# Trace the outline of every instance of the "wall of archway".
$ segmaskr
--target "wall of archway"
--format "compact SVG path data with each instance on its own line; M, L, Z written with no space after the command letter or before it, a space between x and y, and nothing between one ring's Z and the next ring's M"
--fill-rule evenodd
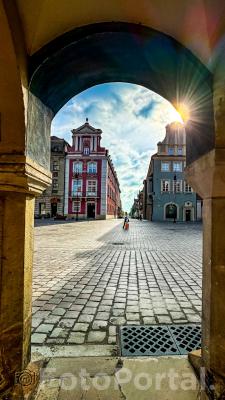
M42 48L30 58L30 92L37 98L49 109L55 114L71 97L96 84L119 81L139 84L156 92L171 102L176 107L179 103L184 103L190 108L190 118L187 124L187 158L189 163L205 154L213 148L215 143L214 134L214 121L212 91L212 76L208 69L187 49L172 38L162 33L140 25L127 23L114 22L90 25L76 29L63 35ZM32 157L36 156L31 152Z

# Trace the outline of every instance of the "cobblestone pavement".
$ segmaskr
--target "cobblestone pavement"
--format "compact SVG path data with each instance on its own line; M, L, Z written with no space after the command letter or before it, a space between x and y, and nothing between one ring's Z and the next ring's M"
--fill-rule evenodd
M32 344L80 344L85 343L112 344L116 343L116 326L128 324L199 323L201 308L201 263L202 241L201 225L192 225L143 222L132 220L129 231L122 231L122 220L111 220L107 221L77 222L39 222L35 229L35 247L33 289L33 325Z

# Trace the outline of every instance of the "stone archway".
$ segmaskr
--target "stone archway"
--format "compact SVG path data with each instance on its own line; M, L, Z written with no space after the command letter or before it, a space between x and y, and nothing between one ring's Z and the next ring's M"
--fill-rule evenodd
M9 72L14 76L17 92L16 104L19 110L20 122L20 137L24 140L19 145L19 150L15 150L12 133L17 129L15 121L9 126L9 110L3 105L4 124L3 129L3 147L8 143L1 159L0 182L2 190L0 204L0 229L3 233L0 244L2 276L3 300L1 304L2 339L1 343L3 390L13 387L15 372L23 369L29 361L31 302L32 228L33 196L41 192L48 183L50 125L53 116L68 99L83 90L97 83L120 81L140 84L160 94L175 105L185 101L189 104L191 112L190 119L187 125L187 146L188 166L187 175L191 185L204 198L205 208L203 318L203 363L207 371L207 380L216 384L212 392L219 396L223 392L225 376L224 360L225 356L223 321L225 315L224 288L224 269L225 259L223 239L224 227L224 200L225 196L224 183L224 109L224 95L220 85L213 89L213 75L190 51L168 35L141 25L121 22L96 24L82 27L59 37L28 58L24 47L22 31L12 30L11 36L3 9L3 21L7 26L1 25L6 37L10 36L8 45L12 51L13 57L8 57L4 62L14 66L14 70ZM12 240L16 240L20 248L14 257L7 255L11 247ZM214 135L214 106L217 111L216 120L217 139ZM222 63L218 63L218 82L222 82L221 67ZM216 94L217 104L213 106L213 90ZM216 138L219 144L220 150L214 150ZM9 296L12 288L16 295L13 299ZM9 131L11 140L4 140ZM11 85L7 80L6 91ZM7 78L7 66L3 74ZM18 73L18 64L23 67ZM16 218L19 211L21 218ZM7 222L11 228L7 229ZM16 306L19 312L15 313Z

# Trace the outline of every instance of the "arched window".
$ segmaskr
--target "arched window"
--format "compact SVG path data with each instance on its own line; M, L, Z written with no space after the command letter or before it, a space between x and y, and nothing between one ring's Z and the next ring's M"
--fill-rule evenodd
M176 219L177 217L177 206L174 204L168 204L166 207L166 218L169 219L171 218Z
M74 162L73 165L73 172L76 173L82 173L82 169L83 167L82 162Z
M89 162L88 165L88 173L96 174L97 172L97 163L95 162Z

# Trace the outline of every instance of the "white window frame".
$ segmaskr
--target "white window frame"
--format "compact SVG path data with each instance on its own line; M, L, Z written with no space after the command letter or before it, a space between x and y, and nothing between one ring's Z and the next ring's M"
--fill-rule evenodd
M176 193L182 193L182 180L173 180L173 192ZM177 190L178 188L179 186L179 190Z
M166 193L170 192L170 180L162 179L161 182L161 192ZM168 188L168 190L165 189Z
M161 161L161 172L170 172L170 162L168 161ZM168 165L168 169L164 169L163 166L164 165Z
M73 179L72 182L72 192L73 196L82 196L83 186L83 180L81 179ZM75 183L79 183L77 182L81 182L81 185L78 186L77 184L77 189L79 186L80 190L74 190L74 187Z
M191 186L185 181L184 182L184 193L193 193L193 190Z
M88 179L87 181L86 188L86 192L88 196L97 196L97 189L98 183L96 179ZM87 189L89 189L89 183L93 183L94 182L95 184L95 191L91 191Z
M173 161L173 172L183 172L183 168L182 161ZM180 168L180 169L175 168L176 164L178 166L179 164Z
M75 213L80 213L81 209L81 203L78 199L78 201L76 200L72 202L72 212ZM78 205L78 209L77 207Z
M85 155L89 155L90 153L90 148L87 146L86 145L83 149L83 154Z
M83 165L82 161L76 161L74 162L73 163L73 173L82 173L83 171ZM76 166L79 166L77 169Z
M92 161L88 163L88 171L87 172L91 174L97 174L97 162ZM91 170L90 166L95 166L95 171L93 171L93 167L91 171L90 168Z

